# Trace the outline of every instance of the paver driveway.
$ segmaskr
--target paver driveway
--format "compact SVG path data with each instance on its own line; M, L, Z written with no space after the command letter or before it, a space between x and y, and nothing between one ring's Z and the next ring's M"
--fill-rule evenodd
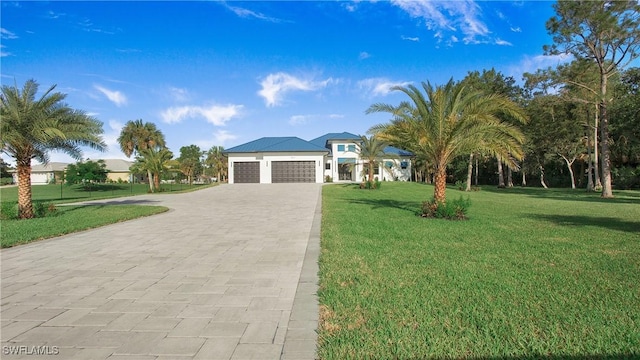
M151 195L95 202L109 203L130 202L165 205L173 209L167 213L17 247L1 251L2 302L0 309L3 359L162 359L310 359L314 357L317 319L316 279L319 242L320 200L321 184L279 184L261 185L237 184L221 186L181 195Z

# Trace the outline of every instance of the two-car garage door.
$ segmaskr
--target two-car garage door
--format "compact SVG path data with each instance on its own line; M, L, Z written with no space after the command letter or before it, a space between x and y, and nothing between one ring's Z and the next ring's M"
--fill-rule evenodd
M316 183L316 161L271 161L271 183ZM260 183L260 162L233 162L234 183Z
M271 164L271 173L272 183L316 183L316 161L273 161Z

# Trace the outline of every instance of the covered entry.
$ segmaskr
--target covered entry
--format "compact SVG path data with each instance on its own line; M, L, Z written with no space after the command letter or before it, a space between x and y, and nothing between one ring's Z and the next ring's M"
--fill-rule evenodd
M316 161L271 161L271 183L316 183Z
M260 183L260 162L234 162L233 165L234 183Z

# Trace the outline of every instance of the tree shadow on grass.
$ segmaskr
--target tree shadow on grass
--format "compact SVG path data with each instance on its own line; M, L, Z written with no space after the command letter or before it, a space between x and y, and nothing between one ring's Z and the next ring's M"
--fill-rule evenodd
M415 215L420 214L420 209L421 203L413 201L401 201L389 199L350 199L349 202L355 204L365 205L370 206L372 210L384 208L393 208L407 211Z
M87 206L95 206L118 205L154 205L160 202L159 200L140 199L134 198L125 198L127 199L109 200L97 200L91 201L91 200L83 202L63 204L55 205L58 206L80 206L78 207Z
M640 192L627 190L614 192L615 197L606 199L601 197L598 192L587 193L586 191L579 189L574 190L570 189L558 189L528 188L517 187L509 188L498 188L490 187L483 187L482 191L499 194L519 194L544 199L593 202L615 204L636 204L640 205Z
M640 220L635 222L633 221L625 221L617 218L607 217L579 216L575 215L558 215L536 214L530 214L529 216L545 221L564 226L572 226L576 227L583 226L596 226L608 229L628 232L640 234Z

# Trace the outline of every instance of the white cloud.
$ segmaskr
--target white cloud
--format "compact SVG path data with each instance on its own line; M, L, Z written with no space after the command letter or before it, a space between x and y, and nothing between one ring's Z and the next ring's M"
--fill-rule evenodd
M312 79L303 79L283 72L272 74L270 74L260 82L262 89L257 93L264 98L267 107L271 107L281 105L284 95L285 94L292 91L315 91L325 87L334 80L330 78L322 81L316 81Z
M231 104L223 106L218 105L204 106L189 106L171 107L162 112L160 116L164 122L172 124L173 123L179 123L188 118L203 118L208 122L216 126L223 126L231 119L240 115L243 105L238 105Z
M420 38L418 37L413 37L401 36L401 39L404 40L416 42L419 42L420 40Z
M522 31L520 27L510 27L510 29L512 32L516 32L518 33Z
M513 46L512 43L509 42L501 39L500 38L496 38L495 43L496 45L507 46Z
M191 98L187 89L174 87L169 87L168 92L171 99L177 102L185 102L187 101Z
M228 140L232 140L237 139L237 136L232 134L225 130L219 130L214 133L214 139L215 145L225 145Z
M226 7L233 12L238 16L242 18L255 18L261 20L277 23L282 22L282 20L272 17L263 14L258 12L255 12L251 10L235 6L232 6L225 4Z
M466 43L479 43L478 37L484 37L491 33L486 25L481 18L481 10L478 4L473 1L444 1L440 2L407 0L391 0L392 4L399 7L413 17L422 19L425 23L428 29L438 32L454 32L461 31L464 35L463 41ZM441 38L441 35L435 37Z
M406 86L412 83L410 82L395 82L385 78L368 78L357 82L358 86L361 90L365 90L368 94L368 96L374 97L375 96L386 96L391 92L391 88L395 86Z
M0 38L4 40L11 39L16 39L19 37L10 31L4 28L0 28Z
M5 50L1 50L5 48L5 46L0 44L0 57L2 57L11 56L12 54L12 53L4 51Z
M363 51L359 55L359 60L363 60L371 57L372 56L368 53Z
M572 55L566 54L561 54L559 55L539 55L531 57L532 56L524 56L520 62L516 65L511 66L508 71L508 75L514 77L514 79L520 79L524 73L535 73L539 69L545 69L549 67L554 67L569 62L573 59Z
M119 91L114 91L106 88L99 85L94 85L94 88L100 92L104 95L117 106L119 107L127 104L127 99L125 95Z

